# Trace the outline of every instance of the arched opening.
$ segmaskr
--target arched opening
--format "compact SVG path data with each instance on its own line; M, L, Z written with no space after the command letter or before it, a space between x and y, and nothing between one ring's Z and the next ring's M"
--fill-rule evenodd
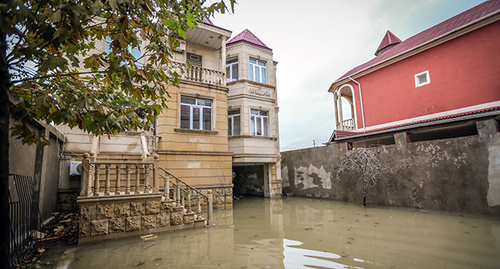
M345 84L334 94L335 100L336 124L336 130L351 131L357 129L356 124L356 112L355 107L354 90L349 84Z

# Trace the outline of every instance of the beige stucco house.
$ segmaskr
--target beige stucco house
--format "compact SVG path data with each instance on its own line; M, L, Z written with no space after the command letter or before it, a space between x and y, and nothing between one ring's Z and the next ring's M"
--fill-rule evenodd
M236 194L246 194L261 195L267 197L279 197L281 193L280 158L279 141L278 112L276 80L276 68L277 62L273 61L272 49L268 47L249 30L245 30L227 42L227 54L226 79L229 90L228 99L228 119L229 149L233 154L233 174Z
M73 192L81 197L113 194L113 189L119 194L134 193L134 171L138 171L136 178L151 174L152 182L138 181L137 185L145 189L135 193L155 193L163 189L166 181L158 178L156 165L134 169L138 163L151 163L156 160L160 168L204 193L212 190L214 197L214 205L231 205L233 200L233 187L241 194L245 188L248 194L276 197L281 196L281 178L279 173L278 112L276 86L276 63L272 57L272 50L246 30L227 43L232 31L215 26L207 20L190 31L173 56L173 62L181 64L189 63L192 67L182 74L180 86L169 88L169 107L157 119L154 130L146 132L131 131L112 136L95 137L76 129L71 129L66 126L58 126L58 130L66 137L61 165L60 193ZM84 154L92 161L101 162L100 168L90 168L88 183L81 183L79 172L74 169L83 158ZM103 41L97 48L106 49L106 45ZM125 163L119 168L115 163Z

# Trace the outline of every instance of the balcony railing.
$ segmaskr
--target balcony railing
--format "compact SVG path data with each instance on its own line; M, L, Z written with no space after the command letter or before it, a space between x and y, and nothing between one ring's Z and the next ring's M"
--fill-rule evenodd
M186 67L186 65L179 63L172 63L172 68L180 74L180 78L184 80L221 86L225 86L225 73L223 72L201 67L196 66L192 66L189 68Z
M346 119L348 120L343 120L342 123L342 127L344 131L354 130L355 129L354 127L354 123L353 119Z

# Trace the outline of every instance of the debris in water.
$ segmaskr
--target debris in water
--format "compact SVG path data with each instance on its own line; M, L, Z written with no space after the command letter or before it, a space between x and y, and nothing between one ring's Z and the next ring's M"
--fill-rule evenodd
M154 262L158 262L162 260L162 258L156 258L155 257Z
M149 234L147 235L141 236L140 238L145 241L153 240L157 238L158 238L158 236L154 234Z
M305 227L304 230L310 230L314 228L311 227Z
M141 261L134 264L136 266L140 266L144 264L145 263Z
M328 222L332 222L333 223L337 221L335 220L331 220Z

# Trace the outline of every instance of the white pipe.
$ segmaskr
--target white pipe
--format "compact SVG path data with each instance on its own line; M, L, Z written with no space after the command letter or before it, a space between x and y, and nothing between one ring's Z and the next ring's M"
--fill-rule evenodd
M364 113L363 103L362 96L361 86L360 83L353 79L349 76L348 77L349 79L357 84L358 86L360 97L360 101L362 117L363 128L363 132L366 132L365 120Z

